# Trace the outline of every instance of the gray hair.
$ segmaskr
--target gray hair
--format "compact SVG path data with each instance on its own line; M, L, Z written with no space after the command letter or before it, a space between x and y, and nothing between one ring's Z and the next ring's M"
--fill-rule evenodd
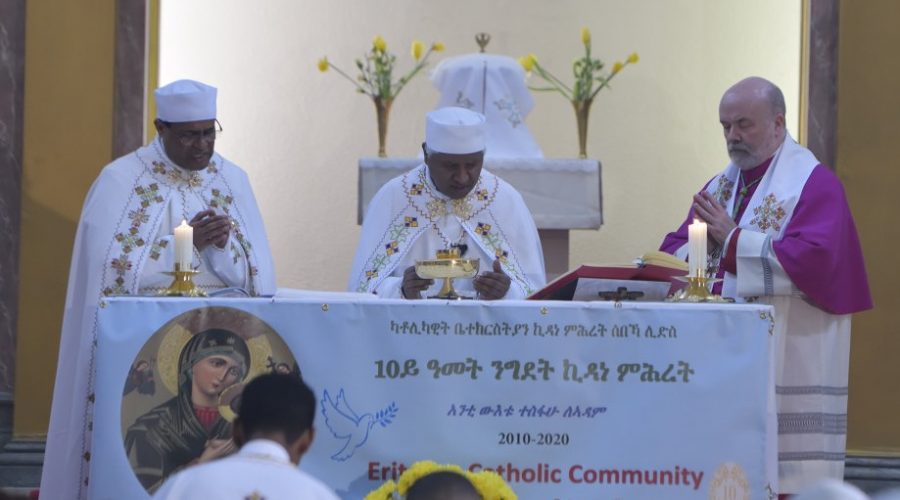
M764 91L767 98L775 114L779 114L786 115L786 108L784 96L780 88L771 82L767 82L770 83Z

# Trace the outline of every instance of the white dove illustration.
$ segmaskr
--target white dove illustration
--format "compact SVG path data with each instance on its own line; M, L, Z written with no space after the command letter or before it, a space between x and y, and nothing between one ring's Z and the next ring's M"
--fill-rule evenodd
M376 423L384 427L390 424L397 412L396 406L393 402L387 407L373 415L368 412L359 417L354 410L348 404L342 388L333 401L327 390L324 391L321 402L321 411L327 426L336 439L345 440L342 448L330 457L334 460L344 461L351 457L357 448L366 442L370 431Z

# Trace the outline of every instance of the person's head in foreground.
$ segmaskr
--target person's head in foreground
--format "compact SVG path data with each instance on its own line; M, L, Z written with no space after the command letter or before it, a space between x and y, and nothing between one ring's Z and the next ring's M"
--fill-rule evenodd
M490 470L475 472L466 471L456 465L443 465L430 461L418 461L404 471L396 481L390 480L368 494L363 500L517 500L517 496L500 475Z
M315 415L316 401L313 392L295 373L291 375L271 373L257 376L247 384L242 392L238 416L234 423L233 439L239 447L254 439L267 439L281 444L287 451L293 463L298 464L302 455L308 450L314 438L313 420Z
M720 101L719 114L729 156L735 165L744 170L750 169L759 165L772 156L783 142L785 137L785 102L781 90L771 82L759 77L750 77L740 81L727 90Z
M216 119L216 101L217 89L194 80L178 80L157 89L154 94L157 106L157 117L154 124L166 154L171 161L188 170L201 170L207 167L214 151L216 135L222 130Z
M406 496L406 500L481 500L481 496L471 482L466 477L459 473L451 471L437 471L429 474L417 480L409 489Z
M426 117L426 136L423 144L424 158L432 181L439 192L452 199L460 199L466 197L478 183L483 165L486 140L486 125L485 117L479 113L458 107L444 107L428 113Z

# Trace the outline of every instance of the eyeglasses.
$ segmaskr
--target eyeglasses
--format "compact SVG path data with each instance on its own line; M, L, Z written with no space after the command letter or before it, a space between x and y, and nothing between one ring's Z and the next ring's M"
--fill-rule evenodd
M199 131L172 131L175 136L183 146L189 146L197 143L201 141L214 142L218 136L223 133L223 129L218 120L214 120L214 126L205 130ZM171 127L172 123L164 122L170 129Z

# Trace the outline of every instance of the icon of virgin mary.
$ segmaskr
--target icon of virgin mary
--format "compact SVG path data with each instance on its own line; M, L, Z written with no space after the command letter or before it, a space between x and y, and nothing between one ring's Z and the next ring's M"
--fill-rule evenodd
M232 436L231 424L221 415L218 407L220 395L228 388L244 382L250 370L251 358L247 343L238 335L226 329L207 329L192 336L181 350L178 360L177 395L140 416L128 427L125 437L125 447L128 458L141 484L152 494L168 476L188 466L221 457L236 451Z

